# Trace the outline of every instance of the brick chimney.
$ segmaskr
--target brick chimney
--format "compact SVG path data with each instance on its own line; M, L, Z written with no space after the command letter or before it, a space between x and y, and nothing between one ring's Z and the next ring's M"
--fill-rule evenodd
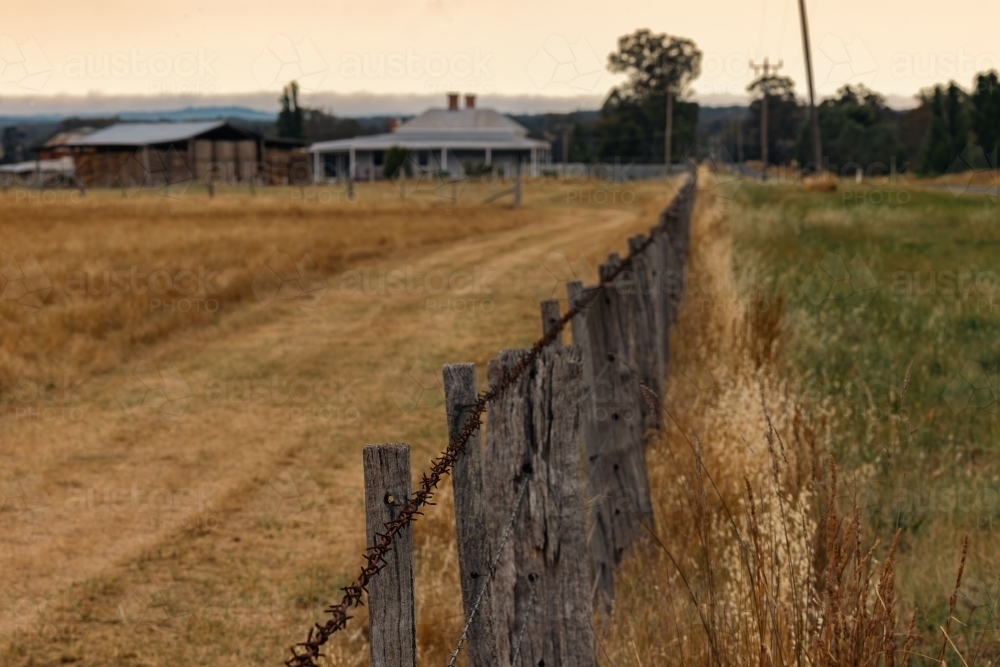
M389 133L395 132L399 124L399 120L396 118L391 118L389 121Z
M459 110L459 93L448 93L448 110L450 111Z
M476 95L472 94L465 94L465 109L474 109L475 107Z

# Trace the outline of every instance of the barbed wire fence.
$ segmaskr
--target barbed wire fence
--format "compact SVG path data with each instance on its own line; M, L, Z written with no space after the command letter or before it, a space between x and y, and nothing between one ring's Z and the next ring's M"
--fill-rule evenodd
M457 364L444 367L450 443L423 474L415 492L409 490L409 454L392 445L366 447L366 505L382 501L375 515L369 510L369 545L357 577L343 588L342 600L324 609L330 618L311 627L307 639L293 646L286 667L316 667L324 645L349 623L351 610L381 595L393 597L393 607L411 607L392 617L391 641L372 635L372 664L415 664L412 589L412 535L406 530L431 502L444 476L453 475L465 624L447 665L454 665L463 646L468 646L470 665L594 664L592 609L606 608L614 598L613 567L641 534L640 523L653 518L644 459L644 433L660 419L643 393L662 395L669 333L683 289L683 273L698 174L694 169L649 234L629 238L629 254L623 259L612 253L601 267L599 284L585 288L577 280L566 284L570 308L556 320L558 301L542 304L544 335L526 350L505 350L489 364L487 391L477 394L474 365ZM394 659L376 659L376 642L392 641ZM369 477L369 456L387 455L380 468ZM572 325L573 346L562 346L562 332ZM479 436L489 406L485 447L480 447ZM586 490L578 474L582 458L586 472Z

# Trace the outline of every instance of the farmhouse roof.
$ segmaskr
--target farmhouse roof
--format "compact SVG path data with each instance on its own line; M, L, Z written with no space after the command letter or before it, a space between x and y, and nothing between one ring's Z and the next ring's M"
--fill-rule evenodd
M527 136L527 129L515 121L492 109L467 108L463 109L437 109L431 109L399 126L394 132L314 143L308 148L310 152L335 152L351 150L384 150L397 145L412 149L438 149L445 147L455 150L468 149L497 149L526 150L534 148L548 148L549 142L532 139Z
M509 134L526 135L528 131L523 126L506 116L491 109L469 109L451 110L436 108L427 110L422 114L404 123L396 130L396 134L420 133L429 131L438 132L498 131Z

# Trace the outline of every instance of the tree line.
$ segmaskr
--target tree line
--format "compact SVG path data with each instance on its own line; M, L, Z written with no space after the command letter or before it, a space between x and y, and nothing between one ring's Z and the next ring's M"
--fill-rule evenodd
M748 107L734 107L702 119L699 104L688 100L691 84L699 76L702 54L692 40L642 29L620 38L617 50L608 56L608 70L628 75L626 82L610 91L598 114L548 114L544 123L534 123L533 135L553 141L553 159L575 162L604 162L616 159L662 164L668 144L671 162L682 160L695 144L724 149L734 161L760 160L763 153L761 120L765 95L767 106L767 154L769 164L812 163L808 106L798 99L792 79L771 73L757 77L747 88L752 98ZM1000 128L1000 84L996 70L978 73L969 92L953 81L919 92L917 107L905 111L888 108L885 97L861 84L846 84L817 108L825 168L835 170L852 163L864 166L879 163L933 176L953 168L960 154L970 167L996 167ZM967 144L979 147L969 155ZM669 142L665 129L672 124Z

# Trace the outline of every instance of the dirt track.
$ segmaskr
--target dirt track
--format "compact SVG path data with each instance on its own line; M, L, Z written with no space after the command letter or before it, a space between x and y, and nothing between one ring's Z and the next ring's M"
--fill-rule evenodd
M360 448L367 442L404 441L412 444L415 475L444 444L445 426L434 379L443 362L475 361L483 377L485 363L499 348L527 345L540 331L536 297L556 282L543 266L551 252L561 254L581 273L611 250L625 251L627 236L648 229L673 192L647 184L631 206L566 206L560 194L529 196L530 222L505 232L481 234L419 252L401 252L353 266L337 276L324 276L328 288L313 308L286 303L254 304L231 311L210 326L175 335L144 350L141 361L76 386L63 412L7 414L0 427L5 503L0 519L0 663L15 665L73 662L86 665L279 664L290 642L299 639L358 565L364 527ZM167 402L134 403L136 380L155 394L159 377L167 380ZM375 276L392 270L410 278L380 286ZM554 256L547 265L561 273L568 264Z

